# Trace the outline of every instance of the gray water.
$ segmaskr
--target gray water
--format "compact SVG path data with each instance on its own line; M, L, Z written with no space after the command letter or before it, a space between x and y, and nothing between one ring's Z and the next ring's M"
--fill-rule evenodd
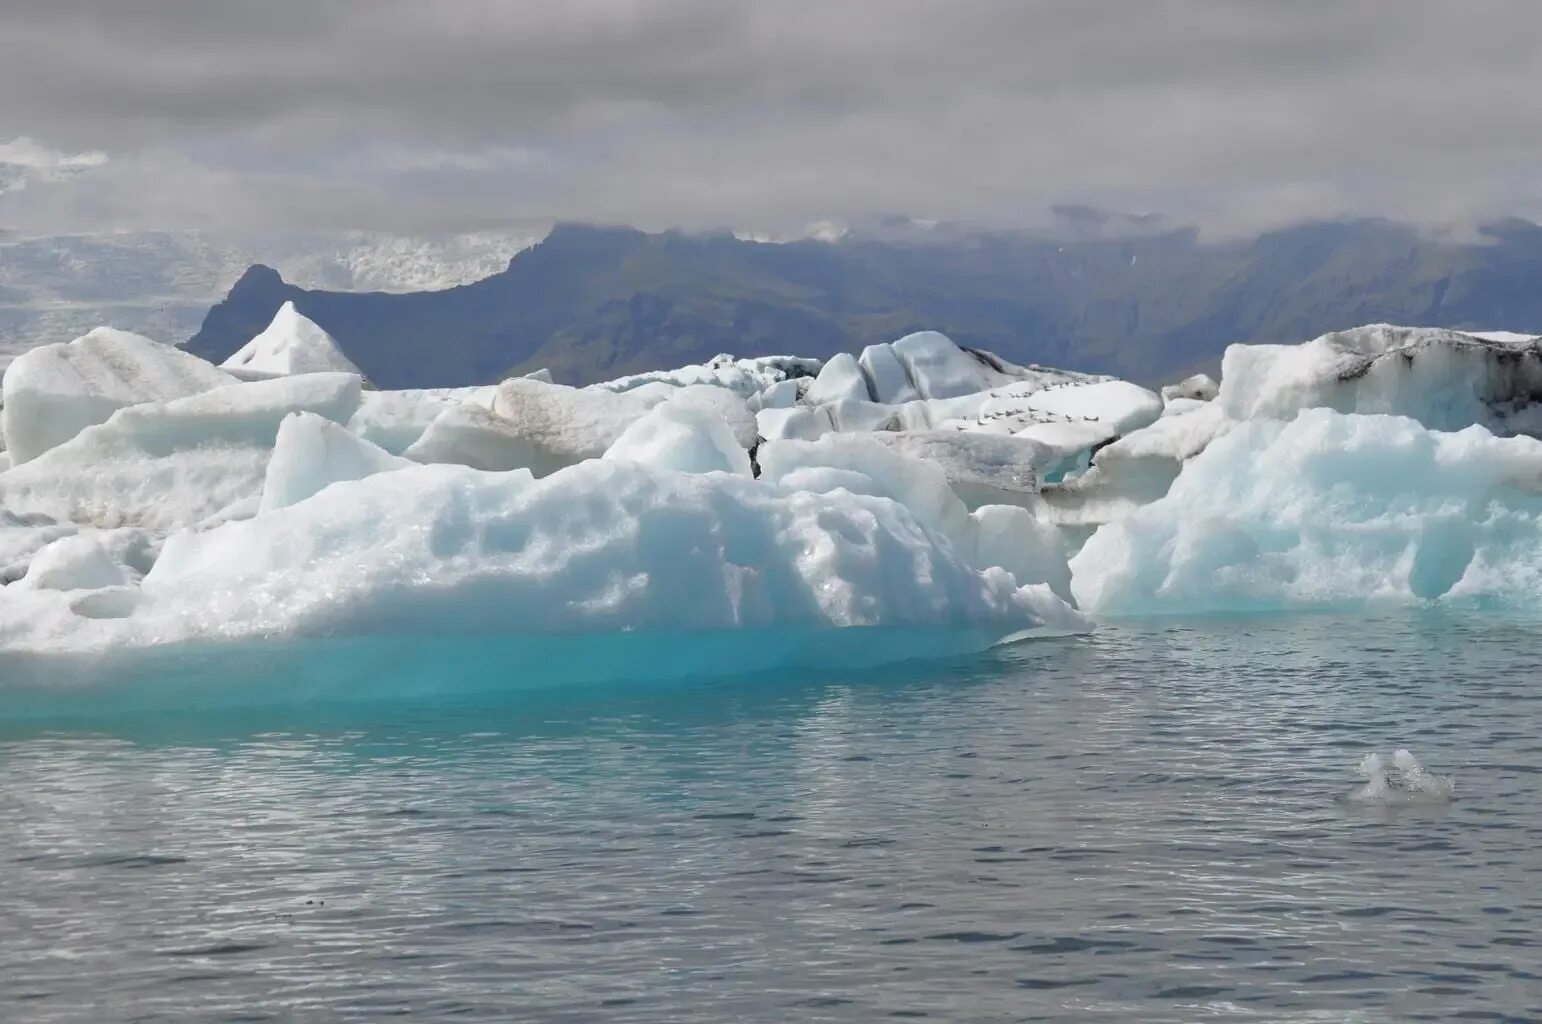
M497 702L294 708L220 716L155 714L0 726L0 1017L7 1021L419 1020L842 1021L912 1018L953 1021L1366 1021L1542 1019L1542 751L1536 623L1411 613L1383 618L1261 617L1105 626L1095 637L1030 643L978 657L859 676L531 691ZM1399 746L1456 783L1455 801L1347 803L1363 755Z

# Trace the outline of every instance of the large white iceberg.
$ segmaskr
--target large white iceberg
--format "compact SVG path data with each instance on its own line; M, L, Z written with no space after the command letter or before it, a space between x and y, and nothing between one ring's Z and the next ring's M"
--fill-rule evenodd
M0 422L12 465L19 465L76 436L86 427L106 421L116 410L146 402L167 402L233 383L236 379L200 358L132 333L106 328L99 328L71 342L39 346L20 355L5 371Z
M1451 431L1478 423L1499 434L1520 433L1542 434L1542 340L1496 340L1447 330L1398 327L1381 324L1328 334L1302 345L1235 345L1225 353L1219 399L1228 416L1238 421L1264 417L1287 418L1306 408L1327 408L1346 413L1378 413L1409 416L1433 429Z
M1166 496L1097 531L1072 561L1073 593L1083 609L1100 614L1253 610L1435 601L1532 608L1542 597L1542 442L1528 437L1499 438L1478 425L1456 432L1437 432L1405 417L1352 415L1309 408L1290 421L1264 419L1238 424L1187 464Z
M1004 569L977 570L897 501L857 495L823 495L777 487L726 473L687 474L621 461L591 461L536 480L527 471L488 473L457 466L416 466L333 484L305 500L214 529L174 533L137 593L111 604L112 616L77 615L72 594L28 593L0 606L0 646L26 650L86 649L263 636L586 632L880 626L967 630L978 647L1024 631L1083 630L1086 622L1045 587L1020 587Z
M223 368L246 379L259 379L263 377L324 372L344 372L362 375L361 371L343 352L340 346L324 329L299 312L292 301L287 301L281 307L268 327L221 364Z
M1020 633L1086 629L1067 598L1098 615L1442 602L1529 608L1542 598L1542 442L1522 435L1539 432L1538 342L1376 326L1295 346L1233 347L1220 385L1197 376L1156 393L1121 380L1011 364L928 331L833 360L729 359L577 389L525 378L481 388L366 393L357 373L289 374L249 384L175 350L105 332L46 350L6 378L4 429L19 445L15 465L0 474L0 651L101 651L283 637L411 645L403 638L478 633L519 639L508 663L560 679L717 669L733 646L714 631L733 630L755 646L728 669L812 663L841 649L864 665L921 652L972 650ZM830 644L840 627L871 627L861 638ZM317 351L302 337L279 354Z

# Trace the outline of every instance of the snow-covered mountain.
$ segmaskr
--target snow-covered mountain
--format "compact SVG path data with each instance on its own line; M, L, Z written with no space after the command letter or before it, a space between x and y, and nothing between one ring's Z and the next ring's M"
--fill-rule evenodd
M295 234L240 239L189 231L28 237L0 231L0 367L17 353L38 344L70 340L103 323L169 342L181 342L196 333L205 313L254 262L279 268L286 278L316 288L343 291L417 292L443 289L485 278L504 269L513 255L536 241L539 235L505 232L399 238L373 234Z

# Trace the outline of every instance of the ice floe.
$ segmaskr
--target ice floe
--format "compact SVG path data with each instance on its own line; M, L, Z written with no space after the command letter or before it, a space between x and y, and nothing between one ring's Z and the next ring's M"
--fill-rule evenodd
M845 627L954 630L948 650L971 649L1018 634L1084 630L1093 616L1434 602L1532 608L1542 594L1542 439L1542 373L1537 339L1372 325L1293 346L1232 346L1218 383L1200 374L1156 391L1108 377L1009 362L926 331L822 361L788 356L729 358L572 389L539 374L475 388L372 392L323 331L287 306L237 361L238 376L145 338L104 330L19 357L5 377L2 427L10 464L0 472L0 651L108 650L259 637L488 632L510 635L782 630L787 638Z

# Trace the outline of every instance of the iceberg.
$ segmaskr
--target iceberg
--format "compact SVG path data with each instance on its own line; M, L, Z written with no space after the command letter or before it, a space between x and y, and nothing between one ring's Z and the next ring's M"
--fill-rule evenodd
M1263 417L1288 418L1306 408L1328 408L1344 413L1377 413L1408 416L1435 430L1455 431L1477 423L1498 434L1542 434L1542 339L1495 340L1453 331L1377 324L1325 335L1303 345L1233 345L1224 356L1219 398L1229 418L1240 421Z
M758 428L756 416L745 399L733 390L713 385L687 385L674 390L665 397L665 401L675 406L699 408L709 412L727 425L737 444L746 451L755 447L758 439Z
M295 412L309 412L336 422L347 422L359 405L361 380L353 374L330 373L286 377L251 383L234 383L173 401L129 406L33 459L0 474L0 507L12 513L96 528L140 527L163 533L218 517L255 514L273 446L284 418Z
M415 465L411 460L395 456L357 436L335 422L310 412L295 412L285 417L280 424L263 480L258 512L265 513L303 501L334 483L348 481Z
M1071 527L1097 526L1117 520L1166 495L1186 463L1236 424L1225 415L1220 403L1176 399L1169 402L1159 420L1098 448L1085 472L1042 486L1040 514L1058 524Z
M747 477L752 475L749 455L725 420L710 408L666 401L656 406L626 429L602 456L605 460L635 462L686 473L722 472Z
M460 464L491 471L528 468L539 477L586 460L600 458L631 424L645 414L653 403L628 393L573 388L522 378L507 380L497 387L487 410L467 403L444 410L404 455L418 462Z
M694 364L672 370L652 371L591 385L585 390L600 390L614 392L628 392L648 384L660 382L680 387L696 384L712 385L729 389L746 398L784 382L817 376L822 366L821 360L788 356L770 356L742 359L722 353L705 364Z
M349 430L394 455L401 455L421 438L433 421L446 411L467 404L489 409L497 386L481 386L468 388L418 389L395 391L365 391L361 397L360 407L348 423Z
M3 427L15 460L0 472L0 651L33 655L288 641L342 646L479 634L561 679L627 671L654 637L658 676L723 661L725 631L755 644L732 668L836 660L874 664L920 652L974 650L1015 636L1087 630L1092 615L1351 607L1375 601L1531 608L1542 596L1542 446L1539 340L1375 325L1293 346L1233 346L1219 384L1200 374L1155 392L1122 380L1007 362L928 331L827 360L723 358L579 389L528 376L478 388L369 392L355 371L293 372L334 358L293 309L281 314L238 369L252 382L142 338L103 331L19 358L5 378ZM869 639L830 639L853 628Z
M1207 374L1198 373L1174 384L1163 386L1159 392L1164 405L1171 407L1175 401L1192 401L1207 402L1216 398L1219 392L1219 384Z
M813 441L783 440L764 443L757 452L762 482L824 493L838 490L888 498L907 508L922 524L950 539L964 552L972 548L973 530L966 505L949 486L943 469L933 462L911 458L887 448L874 437L857 434L829 434Z
M848 353L839 353L827 361L805 394L805 401L812 406L845 400L870 401L874 398L868 381L856 358Z
M344 372L364 376L326 331L298 311L292 301L287 301L281 307L268 327L221 364L222 368L245 379L261 379L265 377L324 372Z
M1082 608L1097 615L1350 607L1371 603L1457 602L1482 607L1534 606L1542 596L1542 441L1527 437L1499 438L1480 425L1449 433L1432 430L1412 418L1306 409L1290 421L1263 419L1237 424L1188 462L1165 496L1098 530L1071 561L1073 594Z
M52 542L36 553L31 560L27 573L15 586L25 589L70 591L99 589L125 586L132 582L130 575L92 535L76 534Z
M953 430L918 430L913 431L873 433L870 438L891 450L941 466L948 486L971 508L994 504L1026 504L1039 492L1039 475L1059 462L1061 453L1049 447L1021 437Z
M586 633L624 631L671 633L726 629L900 627L966 630L977 647L1023 633L1085 630L1086 622L1046 586L1021 586L1003 569L977 570L902 505L886 498L799 492L727 473L688 474L626 461L592 460L537 480L526 470L490 473L449 465L414 466L332 484L305 500L207 530L181 530L168 538L154 567L125 601L115 589L110 616L81 615L72 610L70 593L28 592L0 605L0 645L15 651L91 650L282 635L315 636Z
M235 378L201 359L138 335L103 327L71 342L40 346L18 356L5 371L0 412L0 424L12 466L18 466L71 439L87 427L104 422L119 409L147 402L167 402L237 382Z
M911 379L910 372L900 360L893 347L887 343L865 347L858 358L858 365L867 381L874 401L892 405L903 404L923 398Z

